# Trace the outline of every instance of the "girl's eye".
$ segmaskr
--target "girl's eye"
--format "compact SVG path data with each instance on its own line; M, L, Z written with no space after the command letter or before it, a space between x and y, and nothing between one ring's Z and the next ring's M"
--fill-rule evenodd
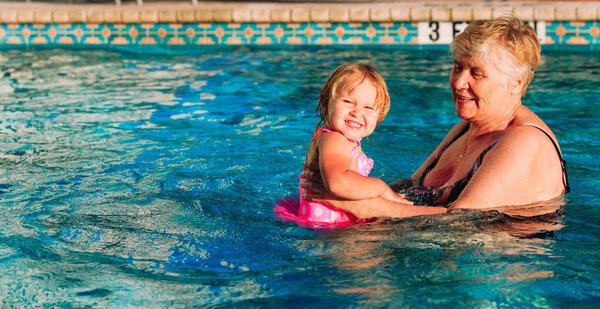
M372 111L376 110L376 107L372 106L366 106L365 108L369 110L374 110Z
M344 99L343 102L346 103L352 104L352 101L348 99Z

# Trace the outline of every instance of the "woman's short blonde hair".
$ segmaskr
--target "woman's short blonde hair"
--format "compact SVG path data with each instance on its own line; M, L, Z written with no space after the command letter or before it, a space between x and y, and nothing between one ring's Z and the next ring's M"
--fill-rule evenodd
M541 61L541 46L534 29L512 14L493 20L479 20L471 22L464 31L455 37L450 47L451 52L457 57L478 57L486 63L495 63L498 69L513 79L522 79L524 83L521 94L525 95L527 88L533 77L534 73Z

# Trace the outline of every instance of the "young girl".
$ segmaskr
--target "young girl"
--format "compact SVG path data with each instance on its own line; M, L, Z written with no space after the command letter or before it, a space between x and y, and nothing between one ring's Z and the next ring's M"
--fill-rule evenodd
M373 161L362 152L360 141L371 134L377 125L382 122L390 107L390 100L386 85L380 74L372 66L356 63L347 63L336 68L321 91L317 111L320 118L307 154L307 162L312 161L319 162L323 182L328 191L338 197L346 199L364 199L380 197L412 204L396 195L382 180L368 176L373 166ZM301 199L296 219L282 208L276 210L281 218L288 219L311 225L331 225L340 226L352 224L356 219L353 215L326 204L311 202ZM305 191L300 188L300 197Z

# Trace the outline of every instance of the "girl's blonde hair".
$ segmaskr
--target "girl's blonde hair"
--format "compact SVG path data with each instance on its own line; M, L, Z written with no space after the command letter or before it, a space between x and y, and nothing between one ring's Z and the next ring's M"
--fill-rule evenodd
M338 67L333 71L320 93L319 101L316 112L320 119L315 130L315 135L320 128L329 124L329 103L339 94L341 90L346 90L350 93L365 80L371 82L376 89L377 93L375 104L380 113L376 124L380 124L388 113L390 106L390 99L386 83L381 75L372 67L368 65L359 63L346 63Z
M524 83L521 93L524 97L527 88L533 77L534 73L541 61L541 46L534 29L530 26L523 23L514 15L508 15L492 20L479 20L471 22L462 33L456 36L450 46L451 52L457 57L465 56L469 57L478 56L483 62L493 63L510 78L515 79L522 78ZM498 52L505 55L499 57Z

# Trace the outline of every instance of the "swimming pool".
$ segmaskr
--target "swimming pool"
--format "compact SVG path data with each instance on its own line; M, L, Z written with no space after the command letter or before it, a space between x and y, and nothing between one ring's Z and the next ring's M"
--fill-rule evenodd
M542 221L510 221L495 215L450 215L442 219L422 218L395 220L324 233L274 219L273 206L278 198L297 194L297 178L316 120L314 111L319 89L332 68L346 61L365 61L380 70L391 90L392 106L389 116L362 147L376 162L372 175L388 181L409 176L456 121L447 83L451 62L447 52L340 48L252 49L239 47L190 56L141 56L100 51L8 51L0 53L0 175L0 302L3 306L184 307L194 306L313 307L550 307L591 306L600 300L599 208L600 98L600 57L586 53L547 53L524 101L555 131L567 160L572 191L567 197L564 217Z

